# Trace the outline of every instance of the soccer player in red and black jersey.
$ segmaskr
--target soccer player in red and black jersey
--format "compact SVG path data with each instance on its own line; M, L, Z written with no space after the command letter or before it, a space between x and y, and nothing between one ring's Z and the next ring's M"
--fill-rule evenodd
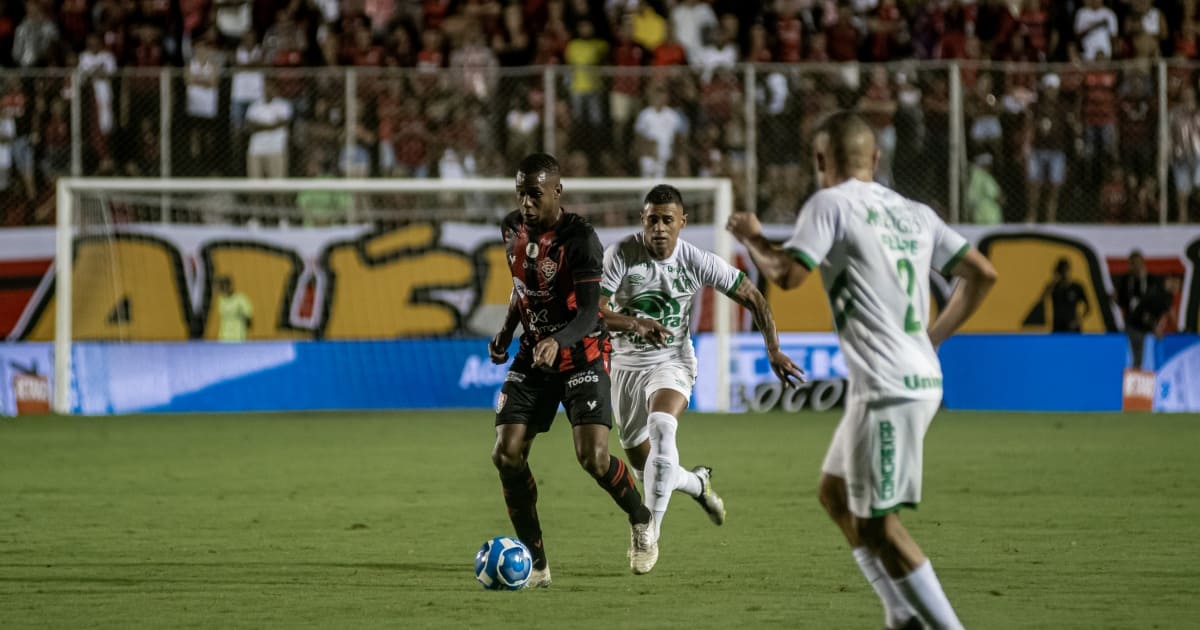
M561 187L558 161L548 154L534 153L521 160L515 181L520 207L506 216L501 226L514 287L505 324L488 346L493 362L504 363L517 322L523 327L519 350L502 387L496 406L496 442L491 456L500 474L506 505L518 538L532 551L534 571L526 587L547 587L551 580L536 508L537 487L527 461L534 437L549 429L561 402L572 427L577 461L628 515L631 526L630 566L643 565L649 556L658 556L651 513L644 505L629 468L608 450L611 415L609 368L610 339L599 314L599 289L604 253L595 231L583 217L563 210L560 205Z

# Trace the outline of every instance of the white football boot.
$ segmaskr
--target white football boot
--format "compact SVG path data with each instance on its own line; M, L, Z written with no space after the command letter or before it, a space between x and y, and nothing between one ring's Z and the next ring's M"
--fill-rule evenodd
M531 572L529 578L522 589L548 588L552 582L551 574L548 563L545 568L540 570L534 568Z
M658 560L658 545L655 536L654 520L652 515L648 523L631 525L631 543L629 552L630 568L634 574L646 574L652 570Z

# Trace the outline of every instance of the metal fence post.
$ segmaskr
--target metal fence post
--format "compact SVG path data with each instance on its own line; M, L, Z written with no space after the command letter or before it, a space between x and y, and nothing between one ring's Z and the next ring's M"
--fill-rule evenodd
M744 204L744 210L753 213L757 213L757 193L758 173L757 150L756 81L756 68L753 63L744 64L744 97L746 136L746 143L745 150L746 154Z
M1159 224L1165 226L1168 222L1169 205L1168 176L1168 164L1170 153L1169 113L1167 84L1168 76L1168 70L1166 61L1160 59L1157 65L1158 129L1158 141L1157 174L1159 189ZM1192 85L1187 89L1193 89Z
M543 69L543 86L544 96L542 122L543 126L543 151L549 153L555 153L556 130L555 126L556 94L554 68L546 65Z
M172 163L171 156L172 148L171 133L173 113L171 87L172 73L171 68L163 67L159 74L159 96L160 100L159 123L160 177L168 179L171 175ZM169 196L165 192L160 197L161 217L161 223L169 223L170 207Z
M948 210L950 223L959 223L961 219L960 205L961 201L961 179L965 162L964 112L960 66L956 61L949 65L949 80L950 114L949 119L950 149L948 179L949 187Z
M82 92L80 84L82 76L77 67L70 75L70 101L71 148L70 161L71 175L77 177L82 175L83 167L82 104L81 105Z

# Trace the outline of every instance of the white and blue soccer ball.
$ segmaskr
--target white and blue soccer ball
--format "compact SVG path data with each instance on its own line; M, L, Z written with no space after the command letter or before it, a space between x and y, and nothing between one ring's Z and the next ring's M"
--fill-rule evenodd
M476 554L474 565L476 578L485 589L496 590L519 590L526 584L532 572L532 557L526 546L513 537L499 536L485 542Z

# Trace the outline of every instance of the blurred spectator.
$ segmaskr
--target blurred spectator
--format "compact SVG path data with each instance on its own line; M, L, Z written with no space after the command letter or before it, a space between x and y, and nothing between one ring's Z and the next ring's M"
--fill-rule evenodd
M716 29L718 25L717 17L708 3L701 0L683 0L670 9L670 19L672 30L687 52L689 57L695 59L705 42L705 33Z
M1122 167L1118 164L1112 164L1109 168L1106 177L1100 186L1099 193L1102 219L1106 223L1121 223L1127 221L1131 214L1130 206L1133 202L1130 189Z
M805 30L803 21L799 17L797 9L798 0L776 0L777 9L778 13L774 31L778 44L778 61L786 63L795 63L803 60L804 34Z
M47 182L69 174L71 154L71 135L66 101L58 96L51 99L46 120L41 124L40 133L36 133L34 137L39 149L40 160L39 169L41 175Z
M1161 44L1166 41L1169 34L1165 18L1162 12L1151 4L1151 0L1132 0L1131 9L1125 18L1124 27L1124 32L1129 41L1135 57L1146 58L1158 57L1161 52Z
M419 101L414 97L409 97L402 101L398 119L395 143L395 167L389 174L395 176L423 178L430 176L430 162L432 135L425 120L421 115Z
M252 0L213 0L215 7L215 26L222 37L229 43L241 42L244 36L252 32Z
M1003 149L1003 131L1000 120L1001 103L994 90L992 74L985 73L979 76L967 97L964 105L968 126L968 135L971 153L987 153L993 155L1000 155Z
M492 48L501 66L519 66L528 65L532 60L533 47L524 23L524 12L520 3L510 3L503 9L502 20L502 26L492 37Z
M689 60L694 68L700 69L702 82L707 83L711 80L714 72L718 68L733 68L738 60L738 49L726 31L722 29L709 30L705 37L705 42L693 56L689 50Z
M612 63L617 67L609 92L609 114L614 127L613 141L615 150L623 153L626 149L629 131L629 125L639 101L642 79L640 73L636 70L645 64L647 57L644 49L632 40L632 21L627 18L622 18L612 53Z
M1074 26L1075 34L1081 45L1082 56L1085 60L1108 59L1113 57L1114 41L1118 34L1118 22L1116 14L1104 4L1103 0L1085 0L1086 4L1077 11Z
M1154 137L1157 131L1157 108L1155 87L1148 67L1138 62L1124 70L1118 92L1119 101L1118 118L1118 144L1128 177L1138 185L1144 179L1153 177L1157 162L1157 143L1146 140Z
M652 66L662 66L683 65L689 62L685 48L676 40L673 32L668 29L665 35L665 40L653 50Z
M1060 191L1066 180L1067 160L1067 150L1074 142L1076 126L1060 97L1060 78L1052 73L1042 78L1042 89L1037 100L1030 109L1028 122L1030 147L1027 160L1027 173L1028 191L1026 223L1036 223L1042 202L1045 202L1046 223L1056 222Z
M666 176L667 165L676 154L676 145L681 135L686 132L687 124L682 115L674 109L667 106L667 94L663 89L657 88L652 90L649 96L650 105L640 112L635 123L635 132L639 141L640 148L635 152L639 156L640 176L648 178L661 178Z
M269 80L264 86L263 96L249 107L246 113L247 126L251 134L247 151L247 176L251 178L280 178L288 176L289 127L292 119L293 109L291 103L280 96L274 82Z
M849 5L843 4L838 7L837 21L825 28L827 54L830 60L842 62L857 60L860 42L863 35L863 29L861 21L854 14L852 9Z
M220 163L218 159L218 143L224 147L225 137L217 133L217 123L220 99L220 82L226 62L225 56L219 47L218 33L211 29L204 33L196 44L185 74L186 87L187 145L188 165L199 174Z
M8 158L0 162L0 167L7 171L10 167L15 177L15 185L10 185L9 189L20 193L22 200L33 200L36 196L34 161L33 130L34 104L26 94L24 82L15 76L7 80L6 90L0 100L0 118L3 122L3 140L7 148Z
M353 205L353 195L345 191L319 190L306 190L297 194L296 204L301 214L301 220L304 227L318 227L338 224L346 221ZM334 175L324 166L324 154L320 152L313 152L306 161L304 176L311 179L330 178Z
M1027 42L1031 57L1036 61L1043 62L1048 60L1052 51L1058 49L1058 31L1049 29L1050 15L1044 8L1042 0L1024 0L1018 18L1019 26L1017 32L1018 36L1023 36Z
M1175 191L1177 219L1181 224L1187 221L1189 200L1193 192L1200 184L1200 112L1197 108L1197 98L1195 88L1189 85L1180 92L1181 102L1170 111L1171 169Z
M901 50L907 38L907 31L902 12L894 0L880 0L878 6L868 20L870 59L876 61L888 61L894 58Z
M259 67L263 61L262 50L253 31L249 31L243 34L234 54L234 64L235 70L232 77L230 98L231 106L231 120L234 132L239 133L244 129L245 115L250 105L263 96L265 76Z
M535 93L527 90L517 98L517 104L506 115L507 154L505 159L509 162L516 162L533 151L540 145L541 115L540 105L544 98L540 91Z
M228 275L216 279L215 286L217 294L217 308L219 319L218 340L222 342L246 342L248 331L252 327L253 309L251 301L244 293L235 291L232 280Z
M1043 300L1050 300L1052 315L1052 333L1081 333L1081 320L1090 313L1090 307L1083 287L1071 278L1069 261L1065 258L1060 258L1055 265L1052 279L1043 292Z
M1092 170L1092 181L1096 181L1097 169L1103 169L1105 164L1117 158L1117 121L1118 115L1117 72L1103 67L1088 70L1084 76L1082 116L1084 125L1084 156L1088 161Z
M971 223L991 225L1003 223L1003 193L991 172L993 161L992 154L982 153L975 157L972 163L965 196L968 219Z
M54 48L58 44L60 35L57 27L45 14L41 0L28 0L26 4L26 14L24 20L16 27L11 55L19 66L25 68L46 65Z
M894 125L894 117L898 106L891 87L890 74L885 66L873 66L870 71L868 83L857 104L857 108L875 131L880 155L876 171L876 180L885 185L892 186L892 165L896 147L896 133Z
M639 0L637 9L633 16L633 40L643 47L649 50L654 50L667 39L668 22L645 0Z
M493 92L496 84L498 62L492 50L485 45L483 36L477 26L470 26L467 31L463 45L451 53L449 67L457 71L463 87L467 94L479 99L488 99Z
M1132 368L1142 369L1145 334L1153 330L1156 318L1149 317L1151 309L1141 308L1146 297L1156 288L1157 280L1148 273L1142 252L1135 248L1128 257L1128 273L1117 282L1116 301L1122 312L1125 322L1125 326L1133 356Z
M577 22L577 37L568 43L565 53L565 60L573 69L571 74L570 91L572 106L579 123L598 129L604 122L601 79L593 69L608 58L609 50L608 43L604 40L597 38L591 20L584 19Z

